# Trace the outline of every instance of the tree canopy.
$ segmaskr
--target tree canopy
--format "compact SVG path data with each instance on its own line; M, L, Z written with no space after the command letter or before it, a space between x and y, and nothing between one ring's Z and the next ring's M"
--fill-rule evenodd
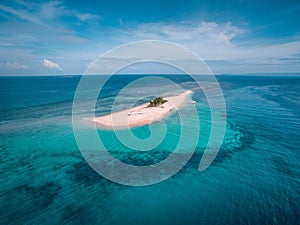
M167 102L167 100L162 98L163 97L156 97L155 99L151 100L148 106L149 107L153 107L160 106L165 103Z

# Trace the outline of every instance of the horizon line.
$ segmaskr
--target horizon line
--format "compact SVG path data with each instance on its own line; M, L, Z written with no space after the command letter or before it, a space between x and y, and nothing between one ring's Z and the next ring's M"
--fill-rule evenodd
M231 73L211 74L200 74L203 76L213 75L216 76L300 76L300 72L286 72L268 73L264 72L260 73L259 72L257 73ZM83 74L45 74L29 75L26 74L22 75L0 75L0 77L64 77L79 76L83 76L85 75ZM129 74L131 73L120 74L116 73L111 75L118 76L126 76L132 75L130 76L149 75L156 75L154 76L161 75L188 75L190 74L181 73L183 74L175 73L161 73L163 74L157 73L149 73ZM87 74L85 76L109 76L112 74ZM191 74L194 75L198 75L196 74Z

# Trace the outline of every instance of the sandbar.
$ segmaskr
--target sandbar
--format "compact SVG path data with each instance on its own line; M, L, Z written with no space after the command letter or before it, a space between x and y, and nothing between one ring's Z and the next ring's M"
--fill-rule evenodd
M189 98L188 98L192 92L189 90L185 92L175 96L163 97L168 101L160 106L152 107L148 107L149 103L147 103L125 110L117 112L114 112L105 116L95 117L94 121L97 127L105 129L122 129L129 128L146 125L163 119L170 115L185 104Z

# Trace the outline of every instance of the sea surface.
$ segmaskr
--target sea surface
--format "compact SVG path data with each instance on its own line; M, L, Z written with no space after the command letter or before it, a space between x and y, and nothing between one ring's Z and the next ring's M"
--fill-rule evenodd
M211 120L211 112L202 89L197 89L193 80L183 75L169 75L163 77L175 82L184 89L195 91L191 98L195 101L201 127L201 134L193 156L189 161L177 174L162 182L148 186L126 186L111 181L97 174L83 158L75 140L72 123L72 104L77 85L82 76L22 77L0 77L0 224L192 224L299 224L300 214L300 76L241 76L219 75L217 79L222 89L227 109L227 125L222 147L212 164L205 171L199 172L198 167L210 134ZM162 143L149 152L133 151L121 143L111 130L98 130L99 135L107 148L114 157L126 163L138 166L151 165L167 158L178 142L180 119L176 113L163 121L168 127L168 133ZM95 110L96 115L104 115L110 113L115 98L123 87L141 76L119 75L111 78L106 84L99 96ZM126 109L139 94L147 90L136 87L131 88L116 107L120 110ZM148 88L149 98L144 98L133 104L138 104L148 101L160 91L170 94L173 90L158 84ZM133 134L142 139L149 137L149 125L132 129ZM83 103L82 114L94 109L85 108ZM211 88L208 81L205 88ZM152 126L160 126L160 121ZM87 135L86 142L90 141Z

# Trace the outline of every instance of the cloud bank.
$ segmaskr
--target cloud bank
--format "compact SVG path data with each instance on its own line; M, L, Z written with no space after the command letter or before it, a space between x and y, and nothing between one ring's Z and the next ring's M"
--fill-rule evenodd
M63 68L62 70L61 66L54 62L44 58L42 64L43 66L47 68L52 70L56 70L63 71Z
M290 41L278 43L273 43L263 39L250 42L246 42L238 41L238 39L242 39L250 35L250 31L247 28L234 25L230 22L223 23L207 22L194 23L186 21L172 24L168 23L147 23L134 26L125 31L119 30L116 34L116 39L124 42L128 42L134 40L140 40L149 39L169 41L180 44L189 48L201 56L204 60L213 61L228 61L237 63L256 64L278 64L295 63L295 60L300 60L300 41L298 39Z
M56 0L44 1L38 3L20 0L16 1L0 2L0 29L4 31L0 35L0 50L6 54L0 54L0 64L3 65L0 75L11 74L23 74L22 69L27 69L27 74L44 74L45 68L52 69L46 72L56 74L59 70L71 74L81 74L93 60L107 51L120 45L135 41L148 40L159 40L173 42L188 48L197 54L210 65L211 69L217 73L279 72L300 72L300 35L298 26L291 24L288 15L284 22L282 17L278 22L252 24L250 19L235 18L228 12L221 17L208 15L170 18L157 20L143 20L143 16L130 19L118 11L118 17L113 13L103 13L99 7L87 8L82 8L78 5ZM282 23L281 29L276 30L272 33L267 30ZM287 28L295 30L287 35L281 34ZM55 61L59 61L60 65L48 59L41 60L46 56ZM16 62L21 62L26 65L23 65ZM282 28L285 23L286 27Z
M6 67L14 69L19 69L17 70L25 69L29 69L29 67L23 64L18 63L14 62L13 63L9 62L8 62L4 65L6 65Z

